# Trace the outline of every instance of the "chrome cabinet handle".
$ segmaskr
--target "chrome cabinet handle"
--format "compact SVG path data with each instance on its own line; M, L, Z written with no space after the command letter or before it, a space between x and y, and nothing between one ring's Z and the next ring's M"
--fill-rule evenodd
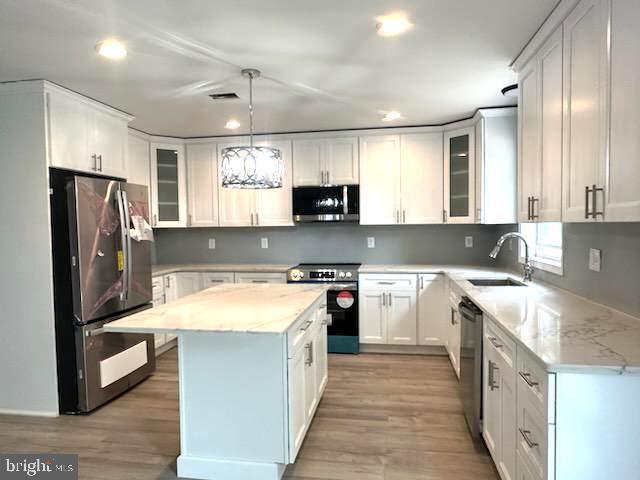
M539 385L539 382L538 382L531 380L531 376L532 376L530 373L526 372L519 371L519 374L522 379L526 382L528 386L532 388Z
M99 171L102 172L103 170L102 155L98 155L97 157L99 161Z
M253 213L251 213L250 216L250 223L252 227L254 224Z
M97 155L92 153L91 158L93 161L93 165L92 169L95 171L98 171L97 160Z
M531 220L537 220L539 217L540 216L536 214L536 205L539 201L539 199L535 197L531 197Z
M385 306L386 306L386 293L382 293L382 305Z
M307 352L307 357L305 360L305 364L310 367L313 363L313 342L310 342L304 346Z
M222 279L210 279L209 282L212 283L223 283L226 281Z
M532 449L538 446L539 446L539 444L531 439L530 436L531 432L529 430L525 430L519 427L519 431L525 442L530 449Z
M392 294L390 293L388 293L388 304L391 308L392 304Z
M332 324L332 316L331 314L327 314L325 318L322 322L322 326L323 325L331 326Z
M587 219L591 216L591 212L589 210L589 200L590 188L587 186L585 186L585 219Z
M528 199L528 205L527 220L531 220L531 196L529 196Z
M252 280L251 283L257 283L255 284L261 283L259 284L264 284L268 283L268 280Z
M399 210L396 210L396 223L399 224L400 222L400 214Z
M330 178L330 172L328 169L326 172L326 182L328 186L331 183Z
M604 196L604 188L599 188L594 184L592 187L592 216L594 219L598 216L603 216L604 212L602 211L598 211L597 206L597 194L598 192L602 192Z
M402 213L402 222L403 224L406 223L406 212L403 208Z
M395 285L395 282L389 281L378 281L377 284L380 285Z
M490 389L492 391L499 388L499 387L500 386L495 383L495 371L500 369L495 365L495 363L490 360L488 362L489 371L488 378L488 386Z
M260 223L259 220L259 214L257 211L255 214L255 221L256 225L260 226L259 225Z
M191 226L192 224L192 214L188 214L188 226Z
M157 214L154 214L153 217L153 222L154 226L157 226Z
M447 210L445 210L447 209L443 210L443 223L447 223Z
M503 348L503 345L499 343L498 342L496 337L488 337L488 339L496 349L500 349Z
M420 289L424 289L424 277L420 277Z
M313 322L314 321L307 320L304 326L300 328L300 331L306 331Z

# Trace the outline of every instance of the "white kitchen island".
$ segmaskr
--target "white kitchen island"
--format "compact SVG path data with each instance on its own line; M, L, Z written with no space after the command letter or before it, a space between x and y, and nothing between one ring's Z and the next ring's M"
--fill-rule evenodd
M178 335L181 452L177 462L178 476L187 478L225 480L275 480L281 478L287 464L293 464L327 383L327 321L325 288L315 285L229 284L218 286L108 324L104 330L112 332L169 333Z

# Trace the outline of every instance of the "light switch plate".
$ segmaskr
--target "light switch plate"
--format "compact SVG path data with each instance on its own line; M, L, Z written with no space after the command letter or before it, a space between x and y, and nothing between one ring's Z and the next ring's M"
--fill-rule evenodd
M473 248L473 237L471 236L466 236L465 239L465 248Z
M591 248L589 254L589 269L596 272L601 272L601 250L597 249Z
M269 243L268 238L261 238L261 248L264 249L268 249L269 247Z
M367 247L370 248L375 248L375 237L368 237L367 240Z
M215 238L209 238L208 243L208 248L211 249L215 249L216 247L216 242Z

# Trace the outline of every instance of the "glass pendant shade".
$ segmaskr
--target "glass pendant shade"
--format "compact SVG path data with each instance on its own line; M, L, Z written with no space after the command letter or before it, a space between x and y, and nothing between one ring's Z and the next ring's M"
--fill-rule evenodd
M284 168L280 150L276 148L248 146L234 146L222 150L222 163L221 167L222 181L222 186L226 188L251 189L266 189L281 188Z

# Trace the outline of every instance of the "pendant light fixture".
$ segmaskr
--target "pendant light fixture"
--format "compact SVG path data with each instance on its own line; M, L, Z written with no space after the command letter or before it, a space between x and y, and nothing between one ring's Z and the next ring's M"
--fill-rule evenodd
M229 147L222 150L222 163L221 167L222 181L222 186L226 188L249 189L269 189L282 187L282 180L284 172L284 168L280 150L268 147L257 147L253 145L253 79L260 77L260 71L253 69L243 69L241 72L244 77L249 79L249 110L250 132L250 145Z

